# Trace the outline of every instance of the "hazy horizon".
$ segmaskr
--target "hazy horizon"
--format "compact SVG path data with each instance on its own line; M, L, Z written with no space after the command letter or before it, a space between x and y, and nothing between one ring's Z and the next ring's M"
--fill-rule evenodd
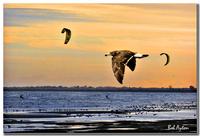
M77 85L82 86L86 85L88 86L139 87L149 88L150 87L167 88L170 86L177 88L187 88L191 85L196 87L197 73L197 55L196 34L197 36L196 23L196 4L4 4L4 86L70 86ZM135 72L131 72L128 68L125 69L124 84L122 85L118 83L113 74L111 64L111 58L105 57L104 54L114 50L121 50L123 49L130 50L135 52L148 54L151 56L137 61ZM72 30L72 37L67 45L63 44L65 35L61 33L63 26ZM164 67L165 60L164 56L159 55L163 52L170 54L170 63Z

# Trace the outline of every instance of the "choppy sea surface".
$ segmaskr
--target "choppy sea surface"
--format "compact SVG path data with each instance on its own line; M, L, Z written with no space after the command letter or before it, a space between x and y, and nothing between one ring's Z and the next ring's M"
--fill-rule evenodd
M129 92L97 91L4 91L4 132L9 133L24 133L26 132L31 133L38 132L43 133L54 132L58 133L73 132L147 132L167 132L173 130L172 132L196 132L197 106L197 93L173 92L132 92L134 91ZM168 125L175 125L179 127L184 127L188 129L179 130L181 129L170 129ZM155 122L159 122L156 125Z

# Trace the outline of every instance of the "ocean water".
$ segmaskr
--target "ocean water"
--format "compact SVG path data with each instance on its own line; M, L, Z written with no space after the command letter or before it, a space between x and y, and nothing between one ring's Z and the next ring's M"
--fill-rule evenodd
M148 111L148 116L138 114L136 119L139 120L152 120L151 116L155 111L159 111L159 115L152 118L158 120L159 119L185 119L194 118L196 114L196 102L197 98L196 93L185 93L153 92L108 92L102 91L104 92L86 91L33 91L4 91L4 112L8 113L36 112L65 112L76 111L78 114L78 111L122 111L126 111L130 114L138 112L142 113ZM106 118L106 116L98 118ZM120 119L119 117L115 119ZM127 119L132 119L131 117Z
M169 120L176 120L197 119L197 93L161 92L130 92L99 91L4 91L4 132L24 132L32 130L40 130L42 129L47 130L52 129L56 129L61 128L56 123L83 122L105 122L128 121L152 121L150 122ZM91 129L92 126L87 125L80 129L85 130ZM78 126L70 126L73 131ZM130 127L128 128L122 128L125 129L133 129ZM49 122L54 122L53 124L49 124Z
M120 92L107 92L103 91L103 92L97 91L99 92L91 91L4 91L4 110L7 111L32 111L30 110L36 111L43 110L52 111L60 109L101 109L105 108L118 109L128 108L131 106L151 106L155 105L159 106L166 105L196 105L197 97L196 93L180 93L174 92L176 93L160 92Z

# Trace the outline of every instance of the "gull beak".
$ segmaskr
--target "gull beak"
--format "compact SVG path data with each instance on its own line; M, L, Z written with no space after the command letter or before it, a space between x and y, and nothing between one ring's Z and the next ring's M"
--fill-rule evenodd
M148 54L144 54L143 57L148 57L149 55Z

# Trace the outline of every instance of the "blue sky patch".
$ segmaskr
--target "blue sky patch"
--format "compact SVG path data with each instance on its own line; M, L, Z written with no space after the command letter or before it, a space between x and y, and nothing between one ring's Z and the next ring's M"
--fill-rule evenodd
M85 17L74 13L63 13L57 10L41 9L37 9L15 8L4 8L4 26L28 26L29 24L30 23L44 21L50 21L61 20L77 22L93 22L97 21L97 20L90 18Z

